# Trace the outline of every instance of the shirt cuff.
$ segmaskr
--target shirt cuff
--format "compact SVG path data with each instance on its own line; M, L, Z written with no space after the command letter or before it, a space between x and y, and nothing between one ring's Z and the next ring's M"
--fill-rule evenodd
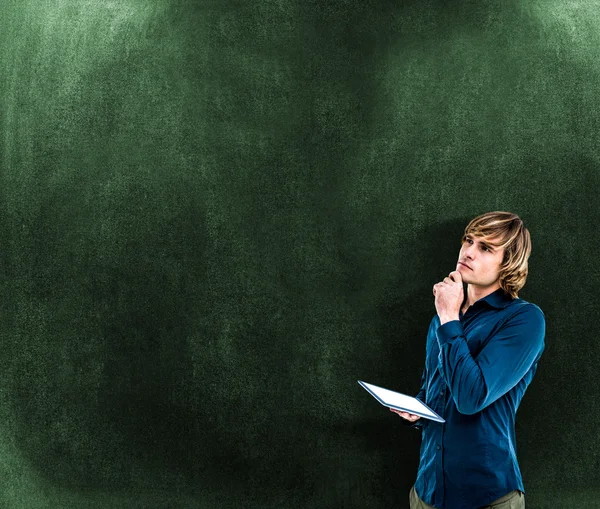
M440 325L437 329L436 333L439 343L451 343L455 339L460 336L464 333L464 329L462 323L458 320L452 320Z

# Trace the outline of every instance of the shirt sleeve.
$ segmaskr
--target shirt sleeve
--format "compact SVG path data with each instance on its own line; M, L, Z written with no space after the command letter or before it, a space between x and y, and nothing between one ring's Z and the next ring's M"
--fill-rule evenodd
M474 359L468 347L462 323L458 320L449 321L438 327L436 333L440 350L438 360L441 375L449 388L458 411L464 414L474 414L484 409L509 391L515 386L539 359L544 349L545 325L545 317L540 308L530 303L521 308L503 324Z

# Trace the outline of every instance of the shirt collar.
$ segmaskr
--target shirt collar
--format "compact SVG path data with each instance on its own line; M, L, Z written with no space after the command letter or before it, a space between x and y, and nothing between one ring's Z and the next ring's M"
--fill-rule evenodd
M482 299L479 299L485 301L492 306L498 308L504 308L513 301L512 297L508 294L504 292L503 288L499 288Z

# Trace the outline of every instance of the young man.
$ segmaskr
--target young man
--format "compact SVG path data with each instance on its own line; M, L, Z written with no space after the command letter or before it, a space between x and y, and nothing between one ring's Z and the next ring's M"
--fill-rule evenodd
M422 430L419 468L416 481L409 494L411 509L449 509L524 508L524 487L516 455L515 416L521 400L535 373L544 348L545 316L539 307L518 297L518 292L525 284L531 247L530 234L517 214L495 211L474 218L465 229L455 271L433 286L437 313L430 323L426 345L426 361L417 398L424 402L446 420L443 424L407 413L393 410L402 417L405 424Z

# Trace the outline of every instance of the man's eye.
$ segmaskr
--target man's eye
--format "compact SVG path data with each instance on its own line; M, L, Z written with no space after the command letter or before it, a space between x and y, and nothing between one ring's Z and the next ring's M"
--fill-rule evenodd
M490 251L490 248L488 246L482 245L482 248L486 250L486 251ZM466 238L465 241L469 243L472 242L472 239L468 238Z

